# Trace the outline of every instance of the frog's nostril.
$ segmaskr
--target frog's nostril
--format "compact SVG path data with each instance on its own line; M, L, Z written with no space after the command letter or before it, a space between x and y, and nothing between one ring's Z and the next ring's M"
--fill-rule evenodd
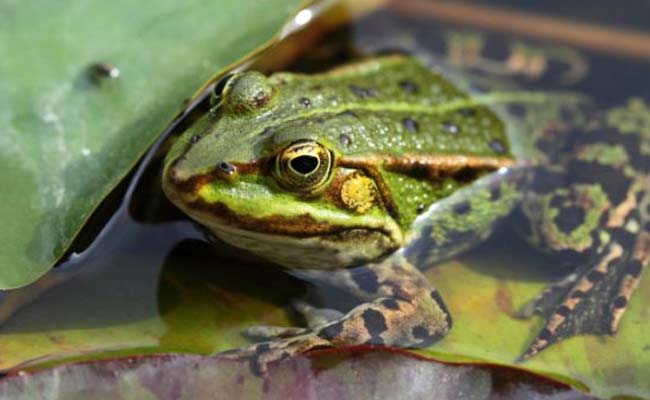
M225 174L230 175L234 174L236 171L236 167L231 163L223 161L222 161L217 164L217 169L221 172Z

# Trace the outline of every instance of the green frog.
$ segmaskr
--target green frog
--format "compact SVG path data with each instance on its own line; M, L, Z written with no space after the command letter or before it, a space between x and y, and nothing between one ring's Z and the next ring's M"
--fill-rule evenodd
M453 322L441 295L419 271L487 239L499 221L515 213L530 243L573 262L567 277L547 288L521 312L526 317L540 312L546 319L545 325L521 357L523 361L556 342L578 334L614 334L644 267L650 259L650 176L650 108L640 100L607 112L591 113L581 97L522 92L474 94L410 56L385 56L363 60L317 74L241 72L228 75L214 85L210 111L197 120L175 143L165 159L162 189L175 205L221 240L257 255L301 276L326 282L352 294L360 303L345 313L296 302L296 307L305 317L308 327L258 326L247 332L265 341L223 355L248 361L255 372L265 374L268 363L318 349L357 345L415 347L429 346L446 335Z

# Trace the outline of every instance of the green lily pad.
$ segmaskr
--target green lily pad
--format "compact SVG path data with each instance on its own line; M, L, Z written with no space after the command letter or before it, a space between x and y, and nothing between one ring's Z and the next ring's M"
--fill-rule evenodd
M180 3L172 0L149 2L68 0L56 2L40 0L16 1L0 0L0 13L4 17L0 29L0 127L0 185L6 188L0 203L0 289L20 287L33 281L47 271L65 251L93 210L129 170L174 115L180 111L183 101L213 74L266 42L298 6L299 0L238 1L230 0L208 2L192 0ZM120 71L120 78L95 82L88 75L88 66L99 62L110 63Z

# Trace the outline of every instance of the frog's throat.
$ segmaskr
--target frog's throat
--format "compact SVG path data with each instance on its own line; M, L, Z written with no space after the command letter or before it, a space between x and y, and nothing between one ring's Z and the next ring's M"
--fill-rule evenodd
M357 265L380 258L395 251L403 245L404 238L400 227L395 223L372 226L341 226L317 221L308 215L287 218L279 216L261 218L238 216L221 203L208 203L198 199L183 206L185 212L206 227L217 237L233 246L247 250L267 260L288 268L331 269L343 268Z

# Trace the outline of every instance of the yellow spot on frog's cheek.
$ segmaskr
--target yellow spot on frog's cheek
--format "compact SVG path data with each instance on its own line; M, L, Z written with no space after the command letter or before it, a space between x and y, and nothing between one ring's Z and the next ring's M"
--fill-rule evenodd
M375 203L377 198L377 191L373 181L366 176L359 174L352 174L341 186L341 200L346 207L353 212L361 214L370 210Z

